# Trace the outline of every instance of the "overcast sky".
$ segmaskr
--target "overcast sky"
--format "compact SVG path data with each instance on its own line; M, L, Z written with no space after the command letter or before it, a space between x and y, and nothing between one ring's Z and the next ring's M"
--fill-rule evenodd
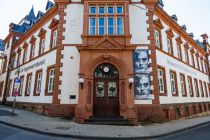
M209 5L210 7L210 0L163 0L165 7L164 5L164 10L166 10L167 11L169 15L176 14L178 18L178 23L181 25L186 24L187 28L187 32L193 32L195 36L194 39L201 39L200 36L201 34L206 33L210 36L210 19L209 15L210 11ZM35 14L37 14L37 11L40 10L44 12L47 1L48 0L1 0L0 9L0 38L3 39L7 36L9 28L9 24L12 22L18 24L23 17L28 14L33 4L34 6Z

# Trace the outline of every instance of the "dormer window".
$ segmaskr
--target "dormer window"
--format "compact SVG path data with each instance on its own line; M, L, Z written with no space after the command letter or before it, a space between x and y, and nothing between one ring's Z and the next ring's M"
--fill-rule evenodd
M89 35L123 35L124 33L124 15L123 6L113 5L93 5L89 7Z

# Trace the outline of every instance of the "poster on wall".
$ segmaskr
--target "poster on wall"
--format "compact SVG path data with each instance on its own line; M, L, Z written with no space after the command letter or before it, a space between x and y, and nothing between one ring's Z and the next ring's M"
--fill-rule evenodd
M134 68L134 75L135 73L134 80L134 92L135 100L151 100L152 98L151 86L150 75L150 67L149 54L149 50L147 49L136 49L134 52L133 56Z

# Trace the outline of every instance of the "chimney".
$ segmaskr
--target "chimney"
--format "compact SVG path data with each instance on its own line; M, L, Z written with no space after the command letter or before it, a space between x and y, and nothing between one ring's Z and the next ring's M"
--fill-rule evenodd
M177 22L178 20L177 16L175 14L171 16L170 16L173 20L173 21Z

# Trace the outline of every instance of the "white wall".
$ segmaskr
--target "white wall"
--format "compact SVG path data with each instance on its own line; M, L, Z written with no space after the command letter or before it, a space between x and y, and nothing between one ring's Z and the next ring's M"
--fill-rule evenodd
M79 74L80 56L80 55L76 47L74 46L67 46L69 47L64 47L64 51L62 51L64 58L60 61L63 63L63 67L61 69L63 75L60 78L62 82L62 84L60 88L61 89L61 93L60 97L61 101L61 104L77 104L78 102L79 85L78 83L79 77L78 72ZM75 95L76 97L76 99L70 99L70 95Z
M52 103L52 96L45 96L45 89L46 79L47 67L55 64L56 58L56 51L54 51L52 52L47 54L42 57L39 58L34 60L27 64L20 67L20 69L23 69L36 63L41 61L45 60L45 64L34 68L27 71L20 72L20 78L23 74L24 76L24 85L23 92L22 96L17 96L16 98L17 102L24 102L41 103ZM40 96L33 96L35 77L36 71L42 69L42 78L41 91ZM28 73L32 73L32 85L31 83L32 88L31 91L30 96L26 96L24 95L25 91L27 76ZM15 77L17 77L16 69L15 71L14 69L11 73L10 79L14 80L12 82L11 89L13 89L14 81ZM15 98L11 96L6 98L9 101L13 101L14 99ZM12 92L10 92L10 96L12 94Z
M142 4L134 4L137 6L131 5L129 5L129 14L130 30L130 34L132 35L130 43L133 44L148 44L150 43L147 37L149 36L149 32L148 34L147 29L149 26L146 22L148 19L148 17L146 15L146 11L135 6L143 7L142 8L146 9L146 7Z
M83 4L69 4L65 10L66 16L63 18L66 20L66 24L64 24L65 32L64 31L63 36L65 36L65 40L63 40L62 44L81 44L82 42L81 36L83 32L83 12L84 8Z
M198 86L200 89L199 80L200 80L204 81L208 83L208 75L204 74L199 71L194 69L187 65L175 59L174 59L167 55L157 50L156 52L157 58L157 64L162 66L165 67L166 73L167 91L168 96L160 96L160 103L163 104L182 103L193 102L197 102L210 101L210 98L204 97L196 97L195 92L195 87L193 86L194 90L194 97L190 97L188 87L187 76L191 76L193 84L194 86L194 79L195 77L198 81ZM172 96L171 90L170 75L169 73L170 69L176 71L177 78L178 90L179 96L177 97ZM181 93L180 78L180 73L186 74L185 75L185 80L187 92L187 97L182 97ZM205 90L203 85L204 92L205 94ZM201 95L201 90L200 93Z

